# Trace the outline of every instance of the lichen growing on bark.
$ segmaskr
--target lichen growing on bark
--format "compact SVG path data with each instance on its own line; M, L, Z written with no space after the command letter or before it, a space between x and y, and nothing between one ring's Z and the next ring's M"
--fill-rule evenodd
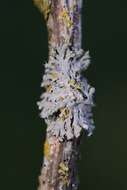
M33 0L33 1L40 11L41 12L44 14L44 17L47 21L48 16L50 12L51 6L51 0Z
M41 95L41 101L37 103L41 111L40 116L45 119L45 120L48 125L48 131L50 135L54 135L59 138L60 141L65 139L69 140L75 137L78 138L80 135L82 127L83 128L88 131L88 135L91 135L94 128L94 124L92 116L92 107L94 106L93 99L93 94L96 90L88 84L87 80L81 73L81 71L86 70L90 63L90 59L89 52L84 52L82 49L78 50L72 48L65 45L58 47L53 47L49 57L49 61L45 65L45 72L41 86L45 88L46 92Z
M45 65L45 72L41 86L46 91L41 96L40 101L37 103L40 110L40 116L44 119L47 124L46 139L44 145L44 155L42 167L39 179L39 186L38 190L77 190L79 183L77 173L78 173L77 164L79 153L79 149L81 138L81 133L82 129L86 130L88 135L91 135L94 128L94 124L92 110L93 105L94 107L93 96L95 90L88 82L86 78L81 72L87 69L90 63L89 51L85 52L82 49L82 33L81 22L82 0L33 0L35 4L43 15L44 16L48 31L49 56L48 61Z

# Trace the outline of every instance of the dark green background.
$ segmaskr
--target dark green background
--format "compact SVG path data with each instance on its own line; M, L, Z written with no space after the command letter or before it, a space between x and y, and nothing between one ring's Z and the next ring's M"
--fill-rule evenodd
M41 93L40 85L43 71L42 63L46 60L48 55L47 38L47 33L43 18L41 16L30 0L24 0L20 1L16 0L8 0L0 2L0 43L1 47L0 56L0 109L1 107L0 115L1 147L0 155L2 168L0 166L1 179L0 190L35 190L37 186L37 177L39 173L43 154L42 146L44 139L45 127L39 117L39 112L37 108L36 103ZM81 148L81 159L79 163L80 183L80 190L127 190L127 99L127 63L126 59L127 51L127 1L123 0L88 0L83 10L83 47L90 50L92 59L92 63L86 74L91 84L96 87L96 102L97 106L94 110L95 114L94 116L96 125L96 129L93 136L89 138L84 137Z

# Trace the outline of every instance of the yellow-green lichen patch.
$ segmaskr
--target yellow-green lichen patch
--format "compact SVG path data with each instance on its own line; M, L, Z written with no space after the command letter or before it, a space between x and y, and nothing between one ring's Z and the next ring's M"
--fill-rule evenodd
M71 28L73 24L73 23L70 16L69 15L68 11L65 9L63 9L63 12L62 10L59 16L59 19L63 19L68 28Z
M47 159L51 158L50 157L50 145L48 141L45 141L44 148L44 155L46 158Z
M60 167L60 171L68 172L69 168L63 163L65 162L61 162L59 166Z
M50 12L51 7L51 3L49 3L49 0L33 0L34 4L37 6L41 13L42 12L44 15L44 17L47 21L48 16Z
M69 84L76 89L79 89L80 91L81 87L75 80L71 80L70 79Z
M70 111L68 108L61 108L60 111L60 115L59 116L61 120L62 118L63 122L69 115Z
M59 165L59 170L58 171L59 175L59 179L62 180L63 184L68 186L69 184L69 170L68 166L66 166L64 162L61 162Z
M51 92L52 90L52 85L48 85L46 88L47 92Z
M58 78L58 74L56 72L52 72L51 74L51 78L54 80L56 80Z

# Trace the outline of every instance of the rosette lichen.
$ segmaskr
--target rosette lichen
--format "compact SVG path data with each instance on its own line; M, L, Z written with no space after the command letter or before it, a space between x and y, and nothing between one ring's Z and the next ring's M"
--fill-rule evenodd
M94 124L92 116L92 107L94 106L93 99L93 95L95 90L89 83L88 85L87 79L83 76L82 71L86 70L90 63L90 59L89 52L85 52L81 49L74 49L66 45L61 45L63 46L52 47L50 52L49 59L48 63L45 64L45 72L41 86L45 88L45 92L41 95L41 99L38 103L39 108L41 111L40 116L45 119L48 126L47 130L49 135L58 137L60 141L65 139L69 140L75 137L78 138L80 135L83 127L88 133L88 135L91 135L94 128Z

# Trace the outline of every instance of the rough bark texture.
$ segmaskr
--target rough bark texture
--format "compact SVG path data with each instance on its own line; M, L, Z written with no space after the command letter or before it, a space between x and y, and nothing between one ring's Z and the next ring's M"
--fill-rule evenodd
M42 112L41 117L45 119L45 120L48 125L46 138L44 146L44 158L42 166L41 173L39 177L39 186L38 190L75 190L78 188L77 165L77 161L79 153L78 151L80 142L81 134L81 125L91 133L91 131L94 127L93 126L93 121L91 118L91 108L92 104L91 96L93 93L94 89L90 87L85 79L85 86L82 90L82 82L76 78L77 76L75 75L75 81L71 76L68 82L69 86L69 89L73 90L75 94L74 100L75 104L73 102L71 105L67 103L63 103L61 107L59 106L55 109L59 103L54 106L54 110L50 114L48 109L45 109L50 105L51 101L48 102L49 98L46 97L52 93L52 83L57 81L57 79L53 79L60 73L53 73L52 79L47 77L43 85L44 86L48 95L43 95L45 96L47 99L39 103L40 109L47 110ZM35 4L43 14L47 24L49 40L49 56L50 54L49 61L55 59L59 62L61 55L58 61L57 57L58 53L58 49L62 49L64 45L65 47L63 52L65 58L68 51L70 57L66 59L70 63L76 56L76 60L81 60L80 62L85 64L84 68L86 69L89 64L89 58L88 54L84 56L82 55L82 51L79 51L81 47L81 14L82 0L33 0ZM82 101L77 101L78 97L75 95L79 93L80 98L80 94L83 101L86 97L85 109L84 113L89 116L84 121L80 122L73 118L80 117L74 113L82 114L82 108L78 108L75 106L82 104ZM54 62L50 66L46 66L47 69L48 67L47 74L52 67L54 70ZM60 101L64 101L64 98L67 99L66 97L60 96ZM72 94L70 96L71 91L67 94L71 101ZM71 111L71 115L69 120L66 119ZM57 126L62 128L58 130L55 130ZM51 83L46 83L48 80L53 82ZM86 93L84 96L83 91L85 89ZM71 127L66 128L68 123ZM52 56L52 51L56 54ZM75 73L79 74L76 69ZM80 111L76 112L77 108ZM53 106L51 103L51 109Z
M81 46L81 10L82 0L33 0L35 4L43 14L47 23L48 30L49 36L49 44L53 46L59 45L65 43L69 45L69 44L75 47L80 48Z
M39 186L38 190L66 190L77 189L78 185L77 170L76 161L78 157L78 149L79 143L77 139L76 140L61 142L59 142L58 138L54 137L47 137L46 140L44 147L44 152L45 156L44 158L43 165L39 179L40 186Z

